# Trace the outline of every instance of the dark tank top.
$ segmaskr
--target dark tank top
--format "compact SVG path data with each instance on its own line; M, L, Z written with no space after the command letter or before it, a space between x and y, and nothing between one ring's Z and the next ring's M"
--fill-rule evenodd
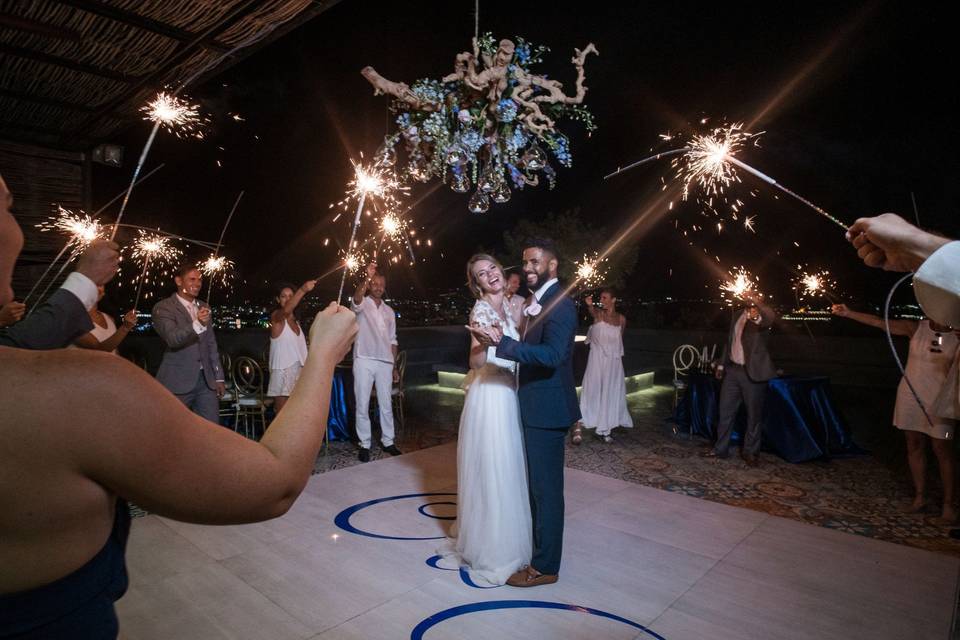
M114 522L109 538L103 548L83 566L72 573L49 584L27 591L0 596L0 638L22 640L30 639L61 640L82 638L93 640L116 639L118 632L118 623L113 603L126 592L128 582L124 554L130 527L129 509L126 501L117 499Z

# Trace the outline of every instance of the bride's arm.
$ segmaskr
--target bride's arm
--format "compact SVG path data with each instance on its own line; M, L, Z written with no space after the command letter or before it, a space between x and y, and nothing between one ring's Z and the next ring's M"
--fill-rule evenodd
M472 369L478 369L485 366L487 357L487 348L480 345L477 339L471 335L471 342L469 360L469 364Z

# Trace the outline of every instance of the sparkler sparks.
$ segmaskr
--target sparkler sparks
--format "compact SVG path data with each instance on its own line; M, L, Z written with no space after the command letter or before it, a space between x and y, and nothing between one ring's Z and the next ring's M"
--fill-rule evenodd
M138 276L130 282L137 282L137 291L133 308L137 307L144 284L151 285L160 284L160 278L169 276L169 267L173 266L182 255L182 251L171 243L171 237L138 230L138 236L130 248L130 257L143 266ZM158 274L156 270L161 270ZM147 297L151 297L148 292Z
M388 238L392 241L397 242L403 242L408 226L408 222L395 213L391 212L384 214L380 221L380 230L384 238Z
M210 256L205 260L197 264L198 268L205 277L212 281L212 279L219 278L221 283L226 285L228 281L233 275L234 262L223 256L214 255Z
M756 284L757 280L743 267L738 267L729 272L730 278L722 281L719 288L723 299L732 306L736 300L743 300L748 295L759 295Z
M578 283L585 288L595 288L601 286L607 277L607 258L601 258L596 252L590 255L584 255L582 260L576 263L576 274Z
M828 270L814 271L807 271L800 264L797 269L801 270L800 274L794 279L793 286L799 298L810 298L822 296L829 296L829 291L836 289L836 283L832 278Z
M207 121L200 113L198 104L192 104L186 100L165 92L160 92L153 101L141 108L141 112L145 114L145 119L160 125L179 137L190 136L199 138L203 137L202 127Z
M68 241L69 245L74 247L74 252L78 253L95 240L101 237L103 229L99 221L81 212L79 214L58 205L57 210L57 215L46 222L35 225L42 231L50 231L55 230L63 232L70 237Z
M706 195L720 195L732 182L739 182L738 175L728 159L755 135L742 131L742 123L736 123L728 126L715 128L710 134L693 136L687 146L685 153L672 161L672 165L677 171L677 178L683 182L683 200L689 197L691 184L695 184Z

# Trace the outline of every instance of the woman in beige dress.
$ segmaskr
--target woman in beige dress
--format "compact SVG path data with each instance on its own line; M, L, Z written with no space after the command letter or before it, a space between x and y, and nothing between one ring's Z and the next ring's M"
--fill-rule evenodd
M936 524L954 524L957 520L957 512L954 504L955 482L955 467L952 440L956 424L954 420L939 417L934 409L938 397L945 384L960 343L952 330L925 319L920 321L906 320L890 320L891 334L910 337L909 355L905 367L906 375L923 404L924 410L919 406L905 379L900 379L893 419L894 425L903 432L906 438L908 461L915 490L911 511L920 513L926 506L926 448L929 440L937 459L944 490L941 516L935 520ZM832 306L833 314L882 329L885 323L881 317L850 310L843 303Z

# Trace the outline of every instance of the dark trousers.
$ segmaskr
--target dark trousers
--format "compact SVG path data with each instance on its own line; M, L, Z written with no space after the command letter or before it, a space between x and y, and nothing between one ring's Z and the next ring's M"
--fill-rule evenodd
M183 394L175 394L178 399L182 402L193 412L203 418L215 424L219 424L219 401L215 391L211 389L207 384L203 371L201 370L195 385L191 391Z
M523 430L531 507L533 540L533 556L530 564L543 574L558 574L561 562L564 518L564 499L563 495L564 471L564 447L568 429L547 429L525 426Z
M761 441L763 405L767 387L767 382L754 382L748 376L744 367L731 363L725 370L720 392L718 436L714 449L719 456L727 456L734 424L741 403L745 403L747 412L747 427L741 454L755 455L759 452Z

